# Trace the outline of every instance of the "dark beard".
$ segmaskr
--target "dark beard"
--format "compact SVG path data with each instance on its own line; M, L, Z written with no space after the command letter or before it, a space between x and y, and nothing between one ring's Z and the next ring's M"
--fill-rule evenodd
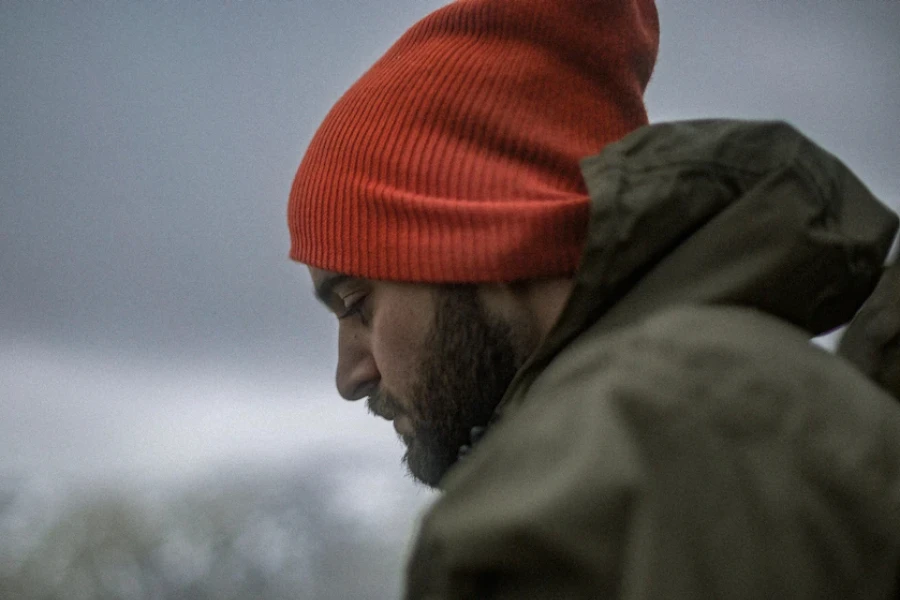
M408 449L403 459L414 478L434 488L457 459L459 446L469 443L469 433L472 427L486 425L528 353L529 337L525 324L512 324L486 313L478 298L475 286L443 286L437 294L434 324L426 342L426 352L421 364L420 376L412 392L414 409L413 422L415 435L404 439Z

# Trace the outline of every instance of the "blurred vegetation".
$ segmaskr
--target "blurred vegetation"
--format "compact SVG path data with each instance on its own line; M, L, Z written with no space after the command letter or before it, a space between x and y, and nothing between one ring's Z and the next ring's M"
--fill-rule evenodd
M380 599L398 597L409 528L424 498L366 498L366 494L379 494L378 489L354 489L353 481L311 469L286 475L274 473L223 474L162 491L152 486L56 486L20 480L0 480L0 598L7 600L183 600Z

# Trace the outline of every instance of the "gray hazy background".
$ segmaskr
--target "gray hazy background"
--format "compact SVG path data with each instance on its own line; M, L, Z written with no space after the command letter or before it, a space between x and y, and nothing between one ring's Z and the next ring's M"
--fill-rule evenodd
M331 318L314 302L304 268L287 260L286 202L292 178L307 143L331 104L408 26L444 2L418 0L295 2L40 2L8 0L0 3L0 479L9 489L29 489L50 506L73 485L90 488L201 486L210 476L233 482L265 471L267 480L293 482L277 494L303 503L315 489L320 504L384 540L397 555L429 493L410 484L398 466L402 450L387 422L371 418L361 404L342 402L332 388L336 328ZM787 119L846 162L882 201L900 209L900 0L743 1L699 0L659 3L662 36L659 60L646 97L651 121L720 116ZM396 588L398 560L371 568ZM341 559L353 566L355 553Z

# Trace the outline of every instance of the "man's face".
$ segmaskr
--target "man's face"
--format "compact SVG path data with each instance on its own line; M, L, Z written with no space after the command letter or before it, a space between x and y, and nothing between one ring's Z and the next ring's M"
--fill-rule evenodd
M317 295L339 318L339 354L336 378L339 393L348 400L368 398L369 411L391 420L408 449L403 459L413 477L434 487L456 459L459 447L468 442L471 427L485 425L530 350L531 331L524 320L486 310L475 286L444 286L364 280L310 268Z

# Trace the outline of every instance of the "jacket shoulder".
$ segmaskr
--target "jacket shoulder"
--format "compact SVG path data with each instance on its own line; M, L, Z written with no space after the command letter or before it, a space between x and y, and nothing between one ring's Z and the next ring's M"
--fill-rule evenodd
M532 385L522 402L488 433L477 450L447 477L445 493L425 519L409 571L409 597L478 597L581 598L626 595L630 597L719 597L743 588L749 597L826 598L889 590L900 547L900 414L891 400L841 360L810 345L801 332L770 317L746 309L685 307L665 311L613 334L595 335L589 329L558 355Z

